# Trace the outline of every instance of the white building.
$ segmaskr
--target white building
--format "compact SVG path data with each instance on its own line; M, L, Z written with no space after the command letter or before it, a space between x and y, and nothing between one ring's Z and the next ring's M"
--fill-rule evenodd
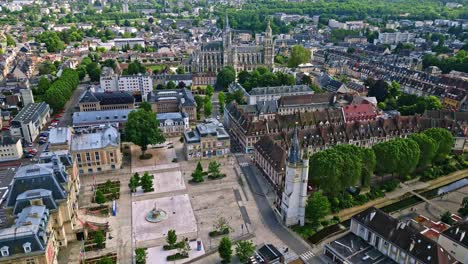
M11 123L11 127L10 131L12 136L19 137L23 139L27 142L32 143L36 138L44 127L50 117L50 109L49 105L44 102L39 103L34 103L26 105L14 118Z
M145 47L145 40L142 38L118 38L114 39L114 46L120 49L121 49L126 46L127 46L133 49L135 45L139 45L143 47Z
M1 137L0 140L0 162L21 159L23 152L21 141L19 138L5 137Z
M34 103L34 98L32 92L32 90L28 88L24 89L21 89L20 91L23 103L23 106Z
M104 69L100 79L100 84L101 88L105 91L115 91L135 93L145 95L149 93L153 90L153 80L149 75L143 74L132 75L120 76L114 73L110 68Z
M164 135L169 136L181 136L184 132L189 130L189 118L187 114L183 112L172 112L168 113L157 113L157 119L159 123L159 128L163 133Z
M379 38L375 40L374 39L374 44L380 43L383 44L391 44L406 43L410 43L414 42L416 36L414 33L402 32L396 32L394 33L379 33Z
M305 210L307 198L307 188L309 168L309 161L307 157L301 158L301 154L297 132L297 127L294 132L294 136L290 147L287 161L285 178L281 204L281 216L285 225L289 226L298 224L303 227L305 220Z

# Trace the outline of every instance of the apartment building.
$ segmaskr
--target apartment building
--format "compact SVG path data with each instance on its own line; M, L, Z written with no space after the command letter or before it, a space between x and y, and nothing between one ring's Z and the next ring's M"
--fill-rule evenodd
M37 137L46 124L50 117L50 109L49 105L44 102L34 103L29 104L22 109L14 118L11 123L11 127L10 131L12 136L19 137L27 142L32 143Z
M21 158L23 154L23 148L21 142L22 141L18 138L11 137L7 136L1 136L0 139L0 162L5 161L16 160L21 159Z
M378 39L374 40L374 44L380 43L383 44L391 44L406 43L410 43L414 42L416 36L414 33L402 32L396 32L394 33L379 33L379 35Z
M441 234L438 239L438 244L452 255L461 263L468 263L468 220L464 219L466 220L459 222L455 224L451 227L443 232Z
M100 85L103 90L107 92L128 92L132 94L136 94L145 95L153 90L153 80L150 76L146 74L124 75L120 76L114 73L114 72L111 68L105 67L101 74L100 81Z
M248 92L238 83L235 82L230 84L229 91L233 91L240 90L244 93L247 103L251 105L261 101L268 101L277 100L284 96L299 95L310 94L314 94L314 93L309 86L305 85L278 86L272 87L259 87L253 88Z
M230 151L230 138L228 134L221 123L215 119L210 119L202 123L196 125L195 129L184 133L184 143L183 150L187 160L191 160L226 156Z
M326 244L324 250L326 258L334 263L356 264L365 261L369 261L369 263L391 263L414 264L453 264L458 261L448 252L438 245L437 241L432 240L419 231L413 222L402 222L394 218L377 208L371 207L353 216L351 220L350 233L330 243Z
M122 155L120 149L120 134L117 129L109 125L108 125L103 128L90 129L85 131L79 130L72 136L70 150L73 157L77 164L78 170L80 174L96 173L120 169L122 162Z
M145 47L145 40L142 38L117 38L115 39L114 40L114 46L119 49L121 49L125 47L132 49L137 45L140 45L141 47Z

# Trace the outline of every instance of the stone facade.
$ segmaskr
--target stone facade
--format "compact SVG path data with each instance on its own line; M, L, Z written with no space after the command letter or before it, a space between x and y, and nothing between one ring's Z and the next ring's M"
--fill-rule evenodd
M270 23L268 23L264 36L264 40L262 45L250 44L244 45L233 43L233 30L230 28L228 19L226 16L226 24L223 33L223 40L221 41L206 43L201 46L198 50L194 51L191 59L192 63L191 67L193 72L217 72L226 66L231 66L237 71L248 70L252 70L260 66L264 66L271 69L274 64L274 43Z

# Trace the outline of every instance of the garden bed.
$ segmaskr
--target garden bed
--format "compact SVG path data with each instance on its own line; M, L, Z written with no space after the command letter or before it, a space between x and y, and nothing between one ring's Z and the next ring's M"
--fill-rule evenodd
M107 233L105 230L97 230L99 231L90 232L89 231L88 236L84 243L84 247L85 251L89 252L90 251L94 251L98 250L103 249L106 247L106 243ZM100 248L95 241L96 232L102 232L103 238L102 246Z
M230 233L230 229L228 228L226 228L222 230L218 230L210 231L209 234L210 237L215 237L223 235L226 235Z
M167 244L163 246L163 250L167 250L180 249L184 247L185 243L185 241L181 241L177 243L176 243L173 245L167 245Z
M97 184L96 188L96 192L100 191L104 196L106 201L110 201L119 199L120 197L120 181L112 181L108 180L107 182L103 183ZM96 199L96 195L95 194L92 198L92 203L96 202L95 197Z
M85 259L84 262L86 264L97 264L103 259L107 258L111 260L112 262L110 263L117 263L117 253L108 253L108 254L101 256L89 258Z
M213 180L221 179L226 177L226 174L219 174L217 175L208 175L208 179Z
M189 255L187 254L175 253L177 254L167 256L166 260L169 261L181 260L182 259L189 258Z
M110 210L109 205L99 205L101 206L89 207L91 208L86 208L86 214L91 215L105 217L109 216Z

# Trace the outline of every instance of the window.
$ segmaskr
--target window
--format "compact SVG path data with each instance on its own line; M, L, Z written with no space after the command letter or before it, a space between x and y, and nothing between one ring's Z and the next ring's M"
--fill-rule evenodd
M23 248L25 253L30 253L31 251L31 243L29 242L27 242L23 244Z
M100 160L100 157L99 152L95 152L95 160L98 161Z
M31 259L26 259L26 264L36 264L36 262L35 258L29 258Z
M3 257L8 256L9 256L9 247L7 246L2 246L4 247L0 248L1 254Z

